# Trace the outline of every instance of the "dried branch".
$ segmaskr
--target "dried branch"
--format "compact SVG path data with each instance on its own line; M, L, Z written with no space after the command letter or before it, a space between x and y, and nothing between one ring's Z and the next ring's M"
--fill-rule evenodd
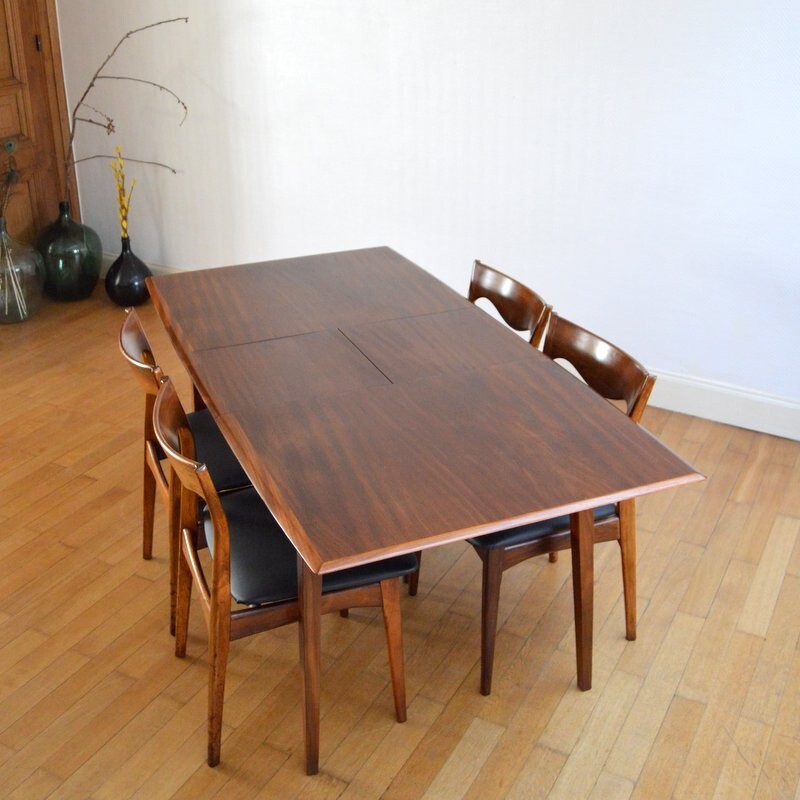
M25 295L22 290L21 279L12 261L7 239L0 236L0 258L2 262L0 269L6 273L0 276L0 283L5 279L6 287L12 289L3 293L3 314L9 315L9 306L13 295L20 319L25 319L28 315ZM3 149L8 155L5 166L5 170L0 179L0 218L4 217L7 203L20 176L13 153L17 145L17 139L12 137L3 144Z
M106 156L102 155L86 157L76 160L74 156L74 142L77 122L82 122L99 126L105 128L108 133L114 131L114 120L103 112L87 104L86 99L99 79L128 80L148 84L168 93L175 98L185 111L180 124L184 121L188 112L188 107L176 93L166 87L148 80L124 76L106 76L101 74L103 70L124 43L130 38L136 34L149 29L163 25L181 21L188 23L189 17L177 17L156 22L128 31L116 44L97 69L74 107L70 119L70 130L64 165L65 169L65 183L69 183L71 176L71 169L75 164L95 158L114 158L114 156ZM83 106L90 109L106 120L105 124L87 117L79 116L79 111ZM127 160L145 164L149 164L166 168L175 174L176 170L160 162L132 159Z
M126 157L125 160L128 162L157 166L169 170L172 174L177 174L177 170L174 168L164 163L160 162ZM76 164L95 159L106 159L115 160L117 155L96 154L75 160L74 163Z
M99 116L106 120L107 126L109 125L113 128L113 119L104 113L104 112L89 104L84 102L83 104L83 108L86 108L92 111Z
M167 87L155 82L149 80L125 76L120 76L102 75L97 77L97 80L115 80L136 82L152 86L171 95L183 109L184 113L183 117L179 125L182 125L188 114L188 108L186 104L177 94Z
M98 126L106 130L109 135L115 131L113 120L109 120L104 123L88 118L80 117L76 117L76 121L84 122L85 123ZM78 163L77 161L73 160L72 164Z

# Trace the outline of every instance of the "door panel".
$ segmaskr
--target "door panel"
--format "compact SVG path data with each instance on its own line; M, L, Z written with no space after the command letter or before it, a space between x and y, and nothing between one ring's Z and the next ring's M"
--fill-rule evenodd
M58 167L63 162L65 112L63 100L63 84L57 38L50 34L54 26L52 0L0 0L0 164L5 172L6 154L3 149L7 143L13 142L15 147L13 154L20 177L6 209L8 231L16 238L31 241L39 229L57 216L59 200L64 196L63 178Z

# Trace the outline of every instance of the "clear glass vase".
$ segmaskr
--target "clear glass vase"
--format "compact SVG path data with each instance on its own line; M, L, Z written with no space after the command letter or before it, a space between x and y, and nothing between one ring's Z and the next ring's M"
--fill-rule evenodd
M34 247L16 241L7 234L5 218L0 217L0 324L21 322L32 316L40 307L42 298L45 275L44 261Z

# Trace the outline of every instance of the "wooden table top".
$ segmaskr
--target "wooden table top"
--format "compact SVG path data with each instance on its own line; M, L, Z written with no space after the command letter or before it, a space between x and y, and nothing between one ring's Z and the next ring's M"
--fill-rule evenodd
M312 571L323 572L563 514L701 479L694 469L565 370L423 270L387 248L361 250L150 278L153 301L194 381L262 497Z

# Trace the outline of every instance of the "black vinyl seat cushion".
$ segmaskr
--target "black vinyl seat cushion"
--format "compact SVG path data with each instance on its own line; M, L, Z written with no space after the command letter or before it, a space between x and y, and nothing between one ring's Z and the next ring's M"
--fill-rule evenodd
M253 487L220 496L220 501L227 518L230 535L230 558L231 594L238 603L249 605L261 605L295 599L297 595L297 552ZM411 553L323 575L322 593L373 584L383 580L409 574L417 570L418 558ZM214 529L208 510L204 507L202 517L206 538L213 556Z
M220 493L248 486L251 482L222 434L208 409L203 409L187 414L187 420L195 442L196 460L206 465L215 487Z
M477 537L466 539L472 546L478 549L494 549L511 547L524 544L554 533L569 529L570 525L569 515L566 515L543 521ZM616 504L608 504L595 509L594 518L596 523L613 516L616 514Z

